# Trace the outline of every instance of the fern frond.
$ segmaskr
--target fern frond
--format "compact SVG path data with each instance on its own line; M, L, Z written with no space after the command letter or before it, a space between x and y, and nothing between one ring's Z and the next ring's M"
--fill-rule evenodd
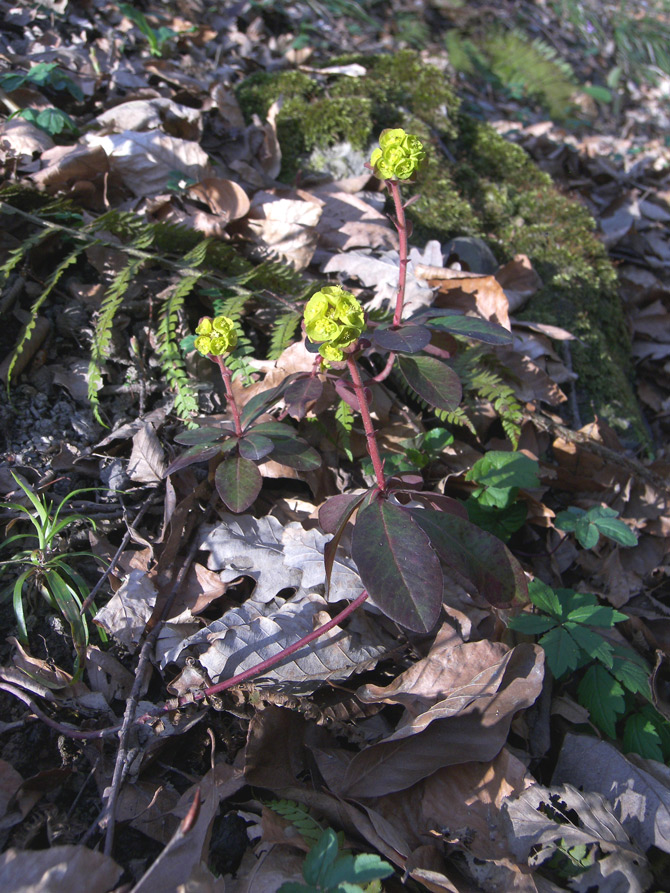
M18 247L10 251L7 261L0 267L0 286L4 285L11 274L31 250L39 245L51 233L46 228L35 232L29 237Z
M457 407L454 411L438 410L434 413L438 419L449 425L465 427L473 434L476 435L476 431L475 427L465 411L462 407Z
M337 407L335 413L336 432L338 444L350 461L353 461L353 455L351 449L351 431L353 430L354 418L354 414L352 409L346 401L340 399Z
M47 278L45 288L30 308L30 318L13 353L7 373L7 393L9 389L13 370L20 355L36 324L39 311L59 281L66 269L75 263L84 249L84 244L78 244L73 249L58 265L51 275Z
M288 310L280 315L274 324L271 337L270 347L268 353L268 360L275 360L293 343L296 330L300 322L302 315L298 310Z
M102 382L102 371L112 337L112 330L114 319L130 284L144 262L138 258L132 258L126 266L116 274L105 294L95 326L92 341L88 375L88 396L96 420L103 426L107 428L100 415L97 392Z
M180 312L186 298L193 290L203 275L197 273L181 279L167 299L160 313L157 331L158 351L161 361L161 368L170 386L175 392L175 411L180 418L187 420L197 411L198 405L194 389L189 381L183 358L180 351L176 331Z
M323 831L322 826L312 817L304 806L292 800L276 800L265 803L267 807L278 815L290 822L298 831L306 842L315 845L320 838Z

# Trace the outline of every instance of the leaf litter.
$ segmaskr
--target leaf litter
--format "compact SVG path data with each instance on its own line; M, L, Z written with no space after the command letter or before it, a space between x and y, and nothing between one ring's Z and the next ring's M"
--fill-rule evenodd
M116 821L140 834L127 857L118 843L114 861L80 843L110 818L93 814L108 801L113 765L88 743L75 755L45 759L36 773L32 753L53 753L57 735L117 728L135 678L129 670L167 597L173 564L191 535L205 565L194 560L155 646L154 675L179 699L255 665L328 620L338 604L359 595L360 583L346 530L327 586L323 553L329 538L316 527L319 496L352 490L353 474L330 445L333 471L300 473L271 461L260 470L286 499L307 478L314 499L304 499L296 517L269 496L256 513L194 520L196 477L174 483L159 518L132 529L137 498L162 487L173 432L165 407L138 415L134 399L118 404L111 435L90 437L73 465L124 496L116 519L129 536L116 563L117 589L95 618L113 641L114 653L89 644L86 683L59 668L63 655L34 658L16 641L0 673L0 687L19 699L0 726L9 743L0 762L0 881L5 889L112 891L123 881L132 889L223 890L209 841L227 815L261 815L261 867L247 855L225 889L277 890L284 881L300 881L302 860L275 831L256 789L300 801L321 823L345 832L351 845L372 848L429 890L647 889L658 870L651 847L668 852L669 772L664 764L606 741L592 725L591 735L565 733L565 721L585 727L595 716L575 701L576 686L558 684L544 670L544 649L505 633L506 609L493 613L447 575L443 609L447 620L434 635L409 637L369 607L252 682L207 699L209 710L178 703L161 715L151 711L161 696L141 685L139 708L145 715L125 768L131 778L116 802ZM396 234L371 193L368 174L317 184L280 185L279 103L248 124L230 87L253 70L309 59L315 48L290 45L306 10L286 3L287 31L277 35L253 4L197 15L190 3L151 19L179 31L180 61L148 57L144 39L118 9L98 4L84 16L66 1L51 6L61 19L7 3L2 58L18 29L24 31L22 68L37 57L62 63L91 105L73 112L84 135L63 146L22 118L2 124L2 159L39 188L80 201L87 214L117 207L184 224L216 238L244 240L250 257L281 260L301 271L336 273L368 291L367 309L377 312L394 301L399 263ZM446 247L434 241L410 253L407 314L440 307L501 324L514 335L514 347L495 347L497 362L514 373L514 393L527 412L519 446L535 458L552 453L539 467L542 487L519 497L531 511L519 547L533 573L560 581L563 574L627 614L626 626L611 638L658 656L654 701L663 707L663 660L670 639L666 601L668 511L664 452L645 465L633 459L603 419L570 429L561 417L577 379L564 346L575 340L571 332L516 317L542 283L525 254L494 270L448 265ZM497 125L590 207L618 267L638 365L638 391L659 444L668 433L668 190L652 153L629 166L630 137L567 138L553 126L509 124ZM556 487L582 510L610 504L642 535L635 550L601 540L593 553L562 542L549 497ZM505 449L484 400L471 437L458 435L430 469L433 482L462 500L474 487L463 475L486 450ZM255 365L244 400L312 367L300 343L270 363ZM424 436L422 417L406 406L384 405L374 389L383 442L403 453L409 434ZM82 784L92 765L98 794L66 843L62 825L77 802L69 786L73 772ZM70 293L83 295L125 258L123 253L99 245L87 251L92 273ZM375 38L310 5L308 16L324 15L335 42L369 52ZM142 272L130 301L123 332L150 339ZM57 386L81 397L80 357L60 355ZM552 760L537 742L551 716L559 755ZM27 452L19 468L37 483L43 456ZM45 109L50 99L33 89L13 96ZM351 429L350 454L364 455L362 431ZM206 46L219 34L226 48L213 60ZM35 742L23 756L15 742L30 731ZM308 412L308 403L284 405L298 419ZM150 858L141 849L148 838L161 845ZM140 382L152 374L128 359ZM317 420L331 397L315 398ZM330 72L360 77L358 66ZM96 53L86 47L94 22ZM58 815L39 812L52 799ZM98 92L103 71L108 93Z

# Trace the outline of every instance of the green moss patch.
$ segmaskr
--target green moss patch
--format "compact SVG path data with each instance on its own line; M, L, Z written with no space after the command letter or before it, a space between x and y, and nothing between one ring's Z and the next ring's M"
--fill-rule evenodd
M422 63L416 53L407 51L371 58L347 57L338 64L358 62L368 70L363 78L290 72L252 75L237 90L244 113L264 116L272 102L282 95L285 101L278 118L278 130L284 156L282 179L291 182L311 151L346 140L356 149L369 150L384 127L402 126L421 137L429 148L429 160L414 188L422 197L407 211L413 225L412 243L421 244L433 237L443 242L459 234L484 237L501 263L518 253L527 253L545 285L519 316L567 328L580 339L572 351L584 421L600 415L624 435L627 441L639 443L648 440L633 389L629 338L618 294L616 273L595 231L595 223L585 208L558 192L548 175L538 169L522 149L506 141L489 126L459 112L459 102L444 72Z

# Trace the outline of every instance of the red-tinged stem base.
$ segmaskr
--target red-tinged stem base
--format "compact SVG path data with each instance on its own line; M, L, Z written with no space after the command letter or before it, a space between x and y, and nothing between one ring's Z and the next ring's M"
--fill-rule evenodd
M357 365L351 356L347 356L347 363L358 402L367 441L368 452L371 458L379 490L384 493L386 484L381 458L376 440L376 435L368 407L363 385Z

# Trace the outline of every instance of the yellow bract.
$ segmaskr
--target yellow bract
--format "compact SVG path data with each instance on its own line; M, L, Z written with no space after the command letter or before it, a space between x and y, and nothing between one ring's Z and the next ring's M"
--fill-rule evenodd
M204 356L221 356L230 352L235 349L238 339L237 334L233 320L224 316L218 316L213 318L205 317L201 319L195 330L197 337L194 343L195 349Z
M319 352L324 359L329 362L341 361L344 357L343 349L355 343L359 338L365 327L364 313L360 304L352 294L337 286L325 286L313 296L306 305L304 313L306 335L312 342L321 343Z
M383 179L394 179L409 180L419 168L427 155L423 145L417 137L407 133L401 128L383 130L379 138L380 147L373 151L370 161L376 175Z

